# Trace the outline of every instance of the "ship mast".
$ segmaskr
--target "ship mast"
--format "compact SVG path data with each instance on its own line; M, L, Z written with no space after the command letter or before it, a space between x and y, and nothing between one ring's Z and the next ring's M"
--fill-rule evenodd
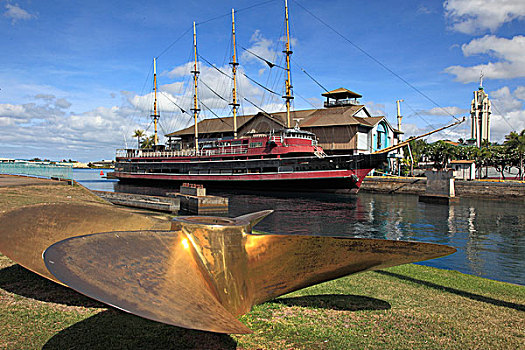
M282 52L286 54L286 63L287 79L285 83L286 92L285 96L281 96L286 100L287 124L287 128L291 128L290 109L291 100L294 98L291 93L292 86L291 83L290 57L293 52L290 49L290 35L289 26L288 9L288 5L287 0L285 0L285 10L286 32L287 35L286 50Z
M231 65L232 67L233 84L232 97L232 101L231 105L233 110L233 126L234 138L237 138L237 108L240 106L237 102L237 90L236 92L237 85L236 78L237 68L238 64L236 60L236 49L235 28L234 9L232 9L232 48L233 52Z
M154 112L152 116L154 123L154 146L158 146L158 137L157 128L159 116L157 112L157 88L156 67L156 58L153 59L154 75Z
M194 70L190 72L193 73L194 77L194 97L193 95L194 105L192 109L194 115L195 147L195 153L197 156L199 151L198 142L198 124L197 126L198 118L198 114L200 110L198 107L197 88L199 71L197 69L197 48L196 29L196 25L193 21L193 32L194 54Z

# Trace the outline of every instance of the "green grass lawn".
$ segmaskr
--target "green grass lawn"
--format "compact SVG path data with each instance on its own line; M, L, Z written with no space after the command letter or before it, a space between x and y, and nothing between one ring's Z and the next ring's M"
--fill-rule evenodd
M186 348L223 349L428 349L519 349L525 342L525 287L485 279L450 271L415 265L408 265L350 276L301 290L257 306L240 320L255 332L249 335L228 335L183 329L146 320L108 307L29 272L0 254L0 349L111 349L115 348L160 349Z

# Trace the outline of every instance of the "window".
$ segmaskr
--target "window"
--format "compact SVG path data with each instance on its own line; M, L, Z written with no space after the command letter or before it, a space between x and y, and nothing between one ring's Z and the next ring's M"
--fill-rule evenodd
M375 146L377 151L378 150L387 147L388 147L388 134L387 130L388 130L386 125L383 121L378 125L377 130L377 137L375 141Z

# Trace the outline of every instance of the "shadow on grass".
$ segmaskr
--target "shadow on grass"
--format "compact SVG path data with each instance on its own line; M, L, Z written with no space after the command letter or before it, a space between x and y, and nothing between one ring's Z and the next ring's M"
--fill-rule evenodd
M379 274L388 276L423 285L432 288L448 292L477 301L483 302L494 305L499 306L505 307L513 309L520 311L525 311L525 305L514 303L496 299L473 293L468 292L453 288L440 285L430 282L422 280L417 279L403 275L391 272L380 270L382 271L374 271Z
M366 310L387 310L391 308L391 306L388 302L374 298L356 295L332 294L325 294L321 295L315 295L275 299L271 302L282 304L289 306L295 306L321 308L337 310L353 311Z
M78 306L96 308L103 308L108 307L103 304L93 300L78 293L71 289L58 284L36 274L28 270L17 264L15 264L0 270L0 288L12 293L28 298L46 302L49 302L71 306Z
M190 330L148 320L113 309L109 309L75 324L61 331L50 339L43 347L43 349L101 349L105 350L112 349L235 349L237 344L229 335L202 331Z

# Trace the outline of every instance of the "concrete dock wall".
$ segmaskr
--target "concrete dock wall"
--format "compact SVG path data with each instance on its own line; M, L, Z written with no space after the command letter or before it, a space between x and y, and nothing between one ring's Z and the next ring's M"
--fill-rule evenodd
M508 182L484 181L456 181L456 196L473 197L491 197L505 199L518 199L525 200L525 183L506 181Z
M480 180L476 181L455 180L455 194L459 197L480 197L525 200L525 183L509 181L504 182ZM360 191L366 192L385 193L392 193L424 195L426 186L426 178L390 177L366 177L362 184Z
M101 191L91 191L98 196L114 204L153 210L173 213L177 213L180 208L180 200L177 198L162 197L134 194L121 193Z
M361 186L360 191L366 192L385 193L415 194L420 195L425 193L426 185L426 178L422 177L413 178L399 177L375 177L366 177Z

